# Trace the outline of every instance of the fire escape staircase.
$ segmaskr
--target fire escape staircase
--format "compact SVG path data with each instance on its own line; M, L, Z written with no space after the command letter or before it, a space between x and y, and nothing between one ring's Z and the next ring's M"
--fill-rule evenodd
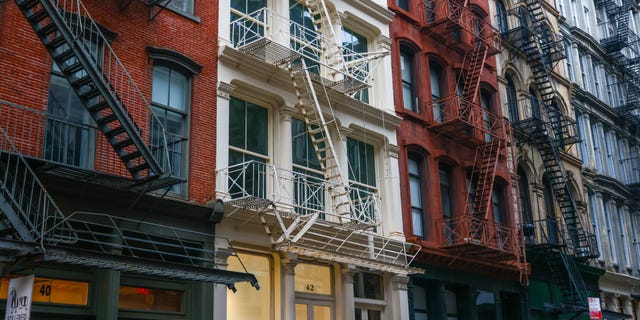
M607 53L613 53L619 51L628 45L629 35L629 11L634 1L630 0L619 0L623 2L620 6L614 1L600 1L605 8L606 12L612 19L611 23L615 24L614 34L609 37L602 39L600 42L605 49Z
M546 60L543 49L550 46L548 37L531 36L524 49L537 87L541 97L541 121L536 122L532 132L533 141L538 148L545 170L548 175L555 199L559 205L566 228L561 231L556 225L561 237L570 239L563 248L559 249L549 246L540 246L546 252L542 253L554 273L560 275L555 279L563 290L563 302L565 311L572 308L582 309L586 304L586 293L581 275L572 261L576 259L585 260L597 256L593 246L593 238L585 230L573 195L567 179L567 174L562 163L560 152L565 145L576 142L569 137L571 121L562 114L559 101L559 96L553 84L549 69L552 65ZM540 0L525 0L526 6L532 18L532 28L533 34L541 35L545 34L543 24L545 20L543 7ZM535 246L528 248L535 251Z
M0 209L0 252L14 264L45 261L93 267L109 268L128 272L186 280L194 280L225 284L233 289L236 282L248 281L258 289L257 279L251 274L221 270L214 264L217 257L231 257L239 259L228 240L203 233L102 214L77 212L67 216L63 214L22 154L18 150L5 130L0 128ZM217 250L215 246L223 244L226 248Z
M102 133L132 177L133 181L131 188L143 191L165 188L184 181L180 178L172 177L168 154L166 130L161 120L155 115L150 106L110 46L97 24L92 19L81 1L15 0L18 6L71 86L77 94ZM104 47L104 57L94 58L91 53L92 47ZM134 117L146 121L142 128L135 122Z

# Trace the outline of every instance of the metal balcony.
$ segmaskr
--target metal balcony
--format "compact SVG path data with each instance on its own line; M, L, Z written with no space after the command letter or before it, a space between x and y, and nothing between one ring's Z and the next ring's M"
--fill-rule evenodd
M485 144L492 139L505 140L505 130L503 118L483 108L479 105L468 101L457 95L453 95L427 103L427 110L433 110L433 118L429 124L429 128L434 131L444 134L462 143L477 146Z
M406 269L419 251L420 247L402 240L379 235L380 217L380 198L376 191L352 184L347 187L353 204L349 214L339 214L334 208L337 204L330 203L329 190L334 184L320 177L286 169L256 161L249 161L218 170L217 177L218 196L224 199L226 204L225 220L246 223L252 221L263 225L274 246L280 250L332 261L351 263L383 271Z
M569 226L560 220L547 218L545 219L537 220L530 224L523 225L523 231L525 239L525 244L528 250L539 252L547 252L549 249L556 248L560 249L567 254L579 260L588 260L599 256L595 235L574 226Z
M533 134L539 131L543 126L549 122L548 116L540 110L543 107L538 104L534 103L529 99L522 99L517 101L518 115L518 119L511 119L513 125L514 135L517 139L526 140L528 141L533 139Z
M140 186L136 181L132 180L129 172L103 135L97 133L98 128L92 123L82 123L65 120L48 115L46 111L34 109L17 105L10 102L0 100L0 125L7 133L19 152L28 158L39 160L46 164L38 168L49 172L79 179L85 181L94 181L125 189L150 191L172 185L177 181L182 182L186 180L179 177L160 179L155 183L150 181L150 185ZM151 143L151 151L158 158L168 160L163 162L171 163L172 172L181 172L180 168L176 167L182 165L184 150L189 139L185 136L176 135L165 132L167 144L163 146Z
M517 230L513 227L469 215L462 215L462 216L440 220L439 224L443 231L444 240L442 243L442 248L487 260L496 261L502 261L515 260L519 257L520 249Z
M343 47L319 32L294 22L266 8L262 8L252 13L244 15L231 22L231 40L233 47L244 53L283 69L289 68L291 64L304 57L311 72L318 76L314 80L326 87L347 94L369 87L369 82L376 68L379 58L385 56L388 52L379 52L359 53ZM335 58L323 52L322 48L335 47L340 48L345 65L335 63Z
M502 43L499 31L468 8L464 6L464 2L458 2L454 0L427 0L419 4L419 11L423 13L421 24L421 28L425 33L434 37L442 41L448 46L466 51L472 49L475 43L480 42L487 46L489 56L502 52Z

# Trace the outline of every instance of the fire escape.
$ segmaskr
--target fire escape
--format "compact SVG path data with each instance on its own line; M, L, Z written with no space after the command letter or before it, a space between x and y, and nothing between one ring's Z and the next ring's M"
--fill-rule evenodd
M511 29L503 37L506 46L515 54L524 54L530 67L540 98L534 97L526 101L520 101L524 114L518 119L511 119L514 123L514 132L520 140L536 146L543 161L546 175L555 200L561 213L561 220L554 216L535 221L533 225L524 226L528 256L533 259L544 259L552 277L562 291L561 303L559 310L564 313L579 313L588 310L587 299L588 292L576 263L598 257L594 236L586 230L574 198L562 160L564 148L578 141L576 136L575 121L562 113L560 99L551 75L554 63L564 58L562 44L551 31L546 21L544 8L541 0L524 0L519 10L520 26Z
M282 251L334 261L359 265L382 271L405 272L419 248L402 240L378 234L380 199L376 192L349 183L346 167L339 160L330 131L340 135L331 101L336 96L353 96L358 92L369 87L369 82L376 64L387 52L356 53L340 45L336 38L334 25L342 25L338 13L330 9L323 0L307 0L298 2L305 7L312 21L311 26L304 26L267 8L244 15L231 22L231 40L233 48L245 58L257 59L289 75L297 100L297 115L304 120L311 143L321 167L322 177L317 177L259 162L252 161L218 170L219 195L225 195L229 210L226 217L243 222L258 218L269 236L275 248Z
M105 268L162 277L221 283L233 288L235 282L246 281L258 288L257 279L246 272L232 272L219 269L215 262L216 257L238 257L227 239L204 233L98 213L82 212L63 214L39 179L32 166L44 162L70 176L82 179L90 174L85 170L49 161L42 154L48 120L45 112L0 101L0 222L0 228L3 235L0 248L4 256L17 263L27 261L44 261ZM85 106L103 136L105 144L115 151L113 158L104 158L104 169L119 176L120 186L139 191L148 191L166 187L182 182L181 178L172 177L169 160L167 131L131 78L81 1L16 0L17 5L54 60L57 66ZM104 55L97 60L89 53L95 45L105 46ZM108 159L119 160L119 164L109 163ZM123 177L125 171L129 177Z
M626 88L626 104L618 105L613 109L623 122L629 126L630 132L634 132L636 138L640 138L640 51L638 51L638 46L640 39L633 31L629 30L630 11L638 4L634 1L628 0L621 0L617 1L595 1L596 6L605 8L609 21L607 25L610 36L603 39L600 42L610 58L621 67L623 74L623 78ZM640 183L637 182L638 178L632 178L631 183L627 185L632 193L636 194L640 193ZM639 156L631 154L629 160L634 161Z
M476 188L473 200L463 214L444 219L441 223L444 237L443 247L449 250L470 255L494 262L501 261L517 267L523 284L527 282L525 256L521 234L514 227L495 221L491 213L492 194L496 172L500 159L506 159L511 177L511 196L517 195L517 179L515 175L511 128L507 121L478 104L478 89L486 59L502 51L501 39L497 30L468 8L467 4L453 0L429 0L422 3L424 15L422 23L422 31L456 51L464 54L461 75L462 93L432 101L427 109L432 109L435 117L430 125L431 130L449 137L476 150L469 188ZM513 197L514 203L514 212L518 212L517 197Z

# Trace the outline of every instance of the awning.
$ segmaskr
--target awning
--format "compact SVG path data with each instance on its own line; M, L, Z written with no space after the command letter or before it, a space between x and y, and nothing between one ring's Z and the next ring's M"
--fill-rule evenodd
M604 310L603 311L603 319L606 320L623 320L632 319L632 316L626 314L615 312Z

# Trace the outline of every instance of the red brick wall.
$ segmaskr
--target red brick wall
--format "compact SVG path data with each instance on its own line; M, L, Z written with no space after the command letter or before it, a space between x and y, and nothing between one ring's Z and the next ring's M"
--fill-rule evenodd
M152 21L148 20L148 7L139 1L133 1L124 12L119 9L120 0L87 0L83 2L95 21L118 34L112 43L112 47L146 98L150 101L153 63L147 56L145 46L151 46L172 49L189 57L203 66L202 71L192 79L190 121L189 162L189 199L202 203L212 198L214 193L215 171L217 52L217 1L195 0L195 16L199 17L199 23L168 10L164 10ZM51 66L52 61L44 47L13 0L5 0L0 3L0 99L28 107L42 110L46 109ZM137 123L144 129L145 123Z
M401 197L403 212L404 233L409 238L413 237L412 219L407 164L407 155L410 150L418 150L422 151L427 163L423 179L427 181L423 186L425 197L423 204L426 219L425 228L426 239L420 241L424 248L430 252L427 256L422 255L417 259L431 259L428 263L447 261L450 254L445 250L429 250L439 248L444 241L441 230L436 227L442 217L442 211L438 170L439 160L452 166L454 216L463 214L467 200L466 177L466 170L473 166L476 148L466 146L460 142L428 129L430 122L433 118L433 112L430 106L431 98L429 71L429 57L436 59L443 68L445 86L442 89L444 97L456 94L457 71L462 67L464 54L453 50L439 41L428 35L420 29L421 19L420 13L424 12L419 0L409 0L409 13L395 5L397 0L388 0L389 9L397 13L390 26L394 94L394 103L397 114L404 118L397 132L400 148L399 159L400 167ZM403 106L402 85L400 70L400 43L409 43L414 50L414 86L419 101L417 113L406 111ZM495 58L490 57L486 62L481 78L481 88L487 89L493 93L492 111L500 115L500 101L498 92L497 75L495 71ZM502 160L497 168L497 176L501 176L508 182L508 169ZM472 4L489 13L487 0L471 0ZM512 211L510 187L505 195L505 210ZM502 221L510 224L514 223L512 216L510 221ZM479 92L475 103L480 103Z

